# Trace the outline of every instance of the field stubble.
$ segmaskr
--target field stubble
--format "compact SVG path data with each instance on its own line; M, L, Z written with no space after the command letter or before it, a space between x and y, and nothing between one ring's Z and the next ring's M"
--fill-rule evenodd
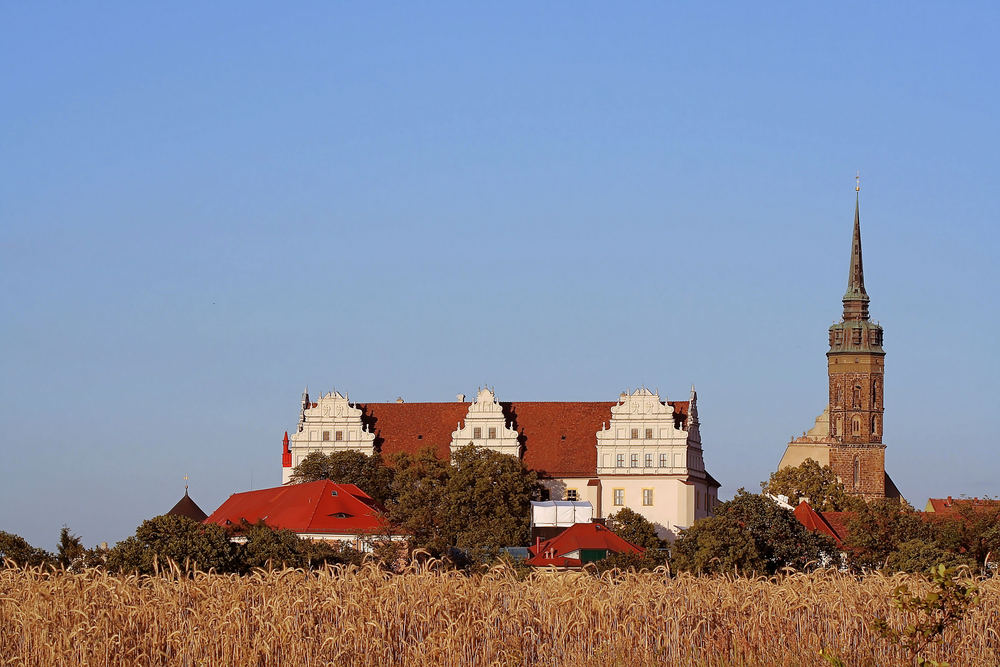
M667 576L662 572L634 574L534 573L523 580L503 567L473 577L424 565L395 576L374 567L334 567L308 574L300 570L259 571L250 576L197 573L192 576L114 576L95 570L77 573L0 569L0 664L27 665L87 664L334 665L556 665L735 664L800 665L823 664L818 652L825 646L850 665L906 665L908 657L871 631L868 623L879 614L898 626L908 621L891 604L892 589L907 580L916 591L928 586L910 577L870 575L862 579L833 571L765 578ZM982 600L960 624L946 632L942 644L928 651L928 657L950 660L952 665L1000 663L1000 578L979 581Z

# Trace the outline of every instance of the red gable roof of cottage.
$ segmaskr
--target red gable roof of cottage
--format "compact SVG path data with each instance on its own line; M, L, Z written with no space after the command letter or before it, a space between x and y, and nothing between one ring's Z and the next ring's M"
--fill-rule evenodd
M592 477L596 475L597 456L596 435L611 419L612 402L501 402L500 405L506 418L521 435L524 465L549 477ZM375 435L375 445L386 459L398 452L415 453L429 446L433 447L439 458L449 459L452 434L466 418L470 402L448 403L359 403L355 406L363 411L362 419ZM669 401L677 418L687 421L689 401Z
M204 522L222 525L238 525L244 519L253 524L262 519L271 528L290 530L297 533L309 533L345 535L384 531L388 526L377 503L354 484L338 484L328 481L317 481L233 494L214 512Z
M577 523L569 527L558 535L537 545L528 547L533 556L525 561L529 565L579 566L579 559L567 558L566 555L583 549L592 550L605 550L616 553L628 552L641 553L646 550L634 545L620 537L610 529L600 523Z

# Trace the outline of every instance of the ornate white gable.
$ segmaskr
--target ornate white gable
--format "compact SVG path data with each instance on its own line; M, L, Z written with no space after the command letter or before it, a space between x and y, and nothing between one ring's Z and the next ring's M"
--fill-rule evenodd
M452 434L451 448L452 454L458 449L469 444L497 451L501 453L519 457L520 453L520 444L518 440L518 434L507 421L492 389L484 387L478 390L476 398L470 405L465 419Z
M597 435L597 475L613 475L688 474L692 471L704 471L700 445L675 417L674 407L644 387L621 395L617 404L611 408L611 419ZM693 424L697 420L695 408Z
M374 433L368 432L362 421L362 411L350 404L348 397L334 390L320 397L313 403L309 401L308 393L304 393L297 433L291 437L291 448L293 455L293 460L313 451L329 452L343 450L355 450L370 455L374 453Z

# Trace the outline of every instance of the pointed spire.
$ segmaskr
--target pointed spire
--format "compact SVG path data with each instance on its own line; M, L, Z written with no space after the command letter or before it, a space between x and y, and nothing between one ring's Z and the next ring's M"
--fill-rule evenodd
M859 200L860 184L858 175L858 181L856 187L856 202L848 283L847 290L843 298L845 320L867 320L869 316L868 308L869 298L864 286L864 280L859 209Z
M282 466L286 468L291 467L291 453L289 445L289 437L286 429L284 434L283 441Z

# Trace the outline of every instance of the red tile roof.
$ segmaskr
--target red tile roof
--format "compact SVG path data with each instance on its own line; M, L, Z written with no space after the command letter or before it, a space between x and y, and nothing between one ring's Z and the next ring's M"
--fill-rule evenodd
M1000 504L1000 500L991 499L969 498L961 498L955 499L950 496L946 498L929 498L925 511L936 513L954 513L958 511L960 507L971 507L978 510L990 508L997 508Z
M567 561L576 559L566 559L565 555L581 549L607 550L616 553L628 552L641 553L646 550L626 541L604 525L597 523L578 523L569 527L558 535L537 545L529 546L529 551L533 556L525 561L529 565L542 565L573 566L565 563L562 564L555 562L561 560Z
M233 494L204 522L225 525L239 525L244 518L251 524L261 520L273 528L290 530L297 533L312 533L345 535L384 531L388 525L375 501L353 484L338 484L328 481L317 481Z
M525 466L550 477L595 477L597 463L596 434L610 421L612 402L499 402L504 414L520 434ZM447 403L359 403L355 405L363 411L363 420L375 436L375 445L387 460L396 452L414 453L431 445L441 459L449 458L452 433L466 417L470 403L466 402ZM687 420L689 401L670 401L678 418Z
M802 501L794 510L794 515L801 524L810 530L828 535L834 540L838 547L842 546L843 540L846 536L846 521L842 521L837 516L837 526L829 520L828 515L840 515L845 513L835 512L821 512L814 510L807 501Z

